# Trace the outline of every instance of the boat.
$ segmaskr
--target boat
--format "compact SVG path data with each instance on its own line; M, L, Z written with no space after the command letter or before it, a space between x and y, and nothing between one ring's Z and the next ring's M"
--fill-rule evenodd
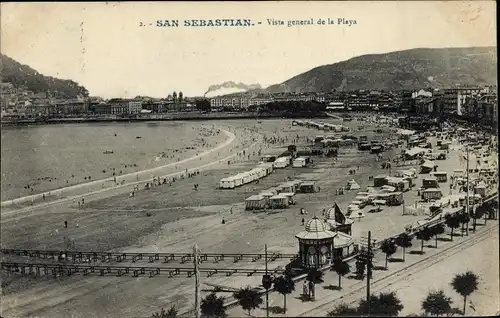
M136 139L141 139L143 137L139 136L136 136Z
M112 154L115 152L112 150L107 150L102 153L104 154Z

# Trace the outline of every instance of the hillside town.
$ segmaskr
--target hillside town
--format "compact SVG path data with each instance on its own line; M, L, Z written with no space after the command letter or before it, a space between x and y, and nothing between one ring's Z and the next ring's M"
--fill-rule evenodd
M425 88L412 90L392 91L367 90L315 93L257 93L249 92L213 97L209 99L202 97L185 97L182 92L174 92L163 98L155 98L140 96L131 99L115 98L105 100L99 97L79 96L73 99L63 99L54 91L35 93L24 87L16 87L10 83L0 83L1 114L3 118L21 119L42 117L51 118L104 116L109 117L137 117L165 113L207 111L216 112L253 112L259 107L270 103L289 102L314 102L324 104L328 112L365 111L384 111L425 114L453 114L495 124L497 120L498 104L496 86L460 86L442 89Z

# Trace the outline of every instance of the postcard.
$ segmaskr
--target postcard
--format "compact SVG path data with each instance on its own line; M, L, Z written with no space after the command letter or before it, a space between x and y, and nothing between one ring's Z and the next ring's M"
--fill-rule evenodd
M498 162L498 128L496 10L494 1L299 1L167 2L129 1L117 2L1 3L1 204L0 317L281 317L499 315Z

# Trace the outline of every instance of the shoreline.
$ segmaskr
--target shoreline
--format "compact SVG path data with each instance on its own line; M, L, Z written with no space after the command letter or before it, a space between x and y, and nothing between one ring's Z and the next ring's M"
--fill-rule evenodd
M113 181L113 177L106 178L84 183L77 184L31 195L20 197L0 202L0 206L3 208L17 204L31 201L42 198L43 194L51 193L46 197L50 198L56 196L62 196L63 192L75 190L82 188L95 186L100 184L103 185L108 182ZM147 174L191 161L203 157L232 144L236 138L234 134L225 129L220 129L230 138L213 148L208 149L201 154L192 156L175 162L171 162L165 165L148 169L146 169L116 177L116 180L124 181L132 177L140 178L138 176ZM123 184L117 186L107 187L97 191L104 191L128 186L147 181L150 179L142 180L142 177L141 180L129 181ZM91 194L96 191L92 191L86 194ZM176 172L173 174L183 173L182 172ZM35 207L38 205L32 205L31 207Z
M324 114L316 114L313 116L306 116L303 114L256 114L252 112L250 113L212 113L204 114L199 112L183 113L177 113L157 114L138 117L124 118L112 116L67 118L45 118L8 120L2 119L1 124L3 126L10 127L14 126L39 125L61 124L76 123L100 123L127 122L131 123L136 122L163 121L174 121L178 120L195 121L237 119L274 119L279 118L294 119L317 118L327 118L328 116Z

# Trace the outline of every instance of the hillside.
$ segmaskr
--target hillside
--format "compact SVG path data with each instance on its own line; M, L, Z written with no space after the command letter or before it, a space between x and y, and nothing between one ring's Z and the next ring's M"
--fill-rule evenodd
M432 86L438 88L452 87L457 84L464 85L477 85L496 84L497 78L497 47L472 47L470 48L453 48L435 49L421 48L382 54L364 55L334 64L321 66L296 76L280 84L270 86L265 91L269 93L284 92L327 92L335 90L348 90L367 89L390 90L413 89Z
M51 90L56 91L60 97L73 98L77 97L79 95L88 96L88 91L84 87L80 86L76 82L69 80L63 80L41 74L27 65L23 65L5 55L1 54L0 66L2 82L9 82L17 87L24 86L28 89L36 93Z

